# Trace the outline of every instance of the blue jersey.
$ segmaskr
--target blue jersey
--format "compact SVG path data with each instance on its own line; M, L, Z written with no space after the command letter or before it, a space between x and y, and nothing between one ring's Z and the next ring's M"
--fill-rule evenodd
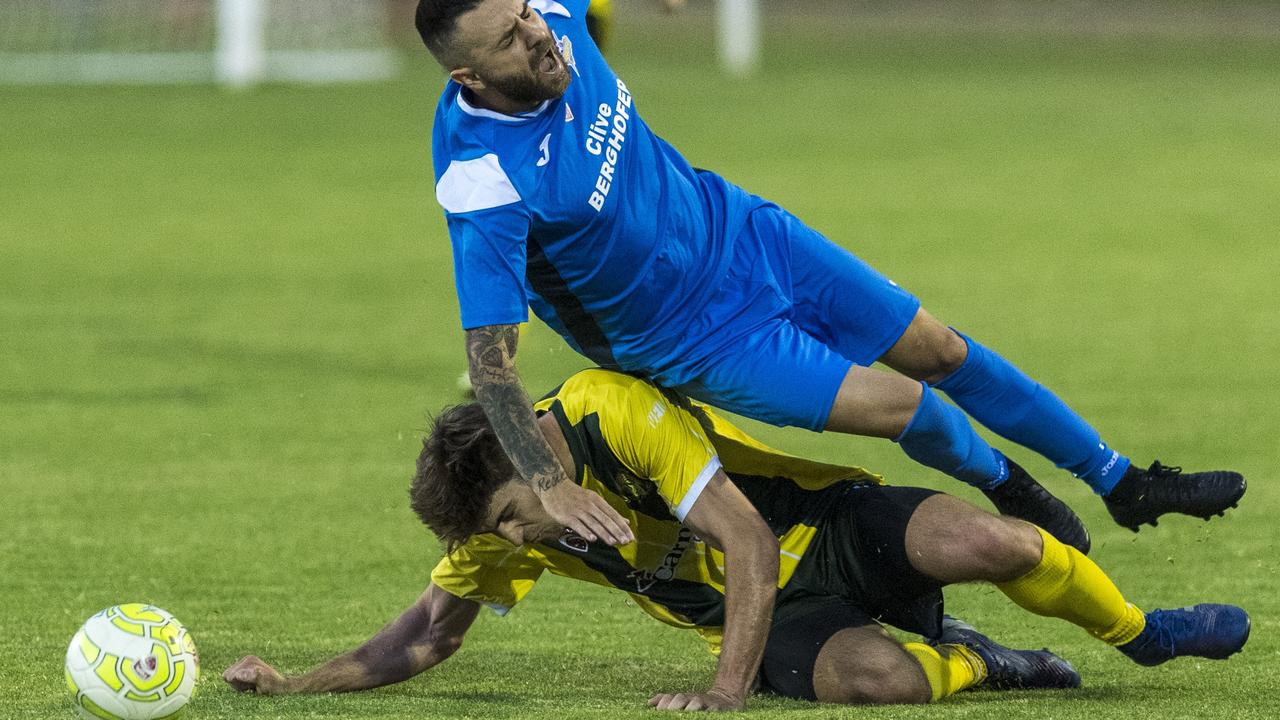
M751 210L764 202L710 172L697 170L646 125L628 88L613 72L586 31L586 0L530 0L529 5L545 17L572 75L564 95L520 116L499 114L471 103L460 85L450 81L437 106L432 137L437 200L444 207L453 248L455 279L464 328L524 322L530 308L580 352L602 366L652 373L682 355L691 339L686 337L685 322L709 301L729 266L735 240Z

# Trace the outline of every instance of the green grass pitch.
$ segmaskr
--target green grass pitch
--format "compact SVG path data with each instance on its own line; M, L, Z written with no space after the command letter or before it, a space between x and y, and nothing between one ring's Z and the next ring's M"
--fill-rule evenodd
M70 718L60 673L66 641L88 615L107 605L140 599L170 609L194 631L205 670L191 718L546 718L651 717L643 703L654 691L703 689L714 670L698 639L648 620L621 595L549 578L506 619L483 615L456 658L413 682L361 695L272 698L236 696L218 678L225 666L251 651L295 673L361 642L420 593L440 550L407 509L406 486L427 412L460 399L453 383L464 366L447 240L432 190L428 128L441 77L418 56L400 82L335 88L271 87L240 95L213 89L0 89L0 616L0 718ZM1241 509L1211 523L1173 518L1136 536L1114 526L1084 486L1016 448L1009 452L1079 509L1095 535L1094 557L1145 607L1234 600L1253 612L1253 638L1244 653L1223 664L1188 660L1142 670L1074 628L1021 613L988 586L952 590L949 607L1009 644L1053 648L1077 664L1086 685L1076 693L970 693L926 708L821 708L769 698L752 701L752 717L994 718L1277 717L1280 593L1277 520L1280 408L1280 143L1280 40L1165 35L1072 37L976 28L965 31L795 20L771 27L765 74L746 83L723 82L714 70L707 17L631 22L624 7L613 57L651 125L701 164L783 204L921 296L934 314L996 347L1069 399L1123 452L1195 468L1237 467L1252 483ZM869 465L899 483L928 484L976 500L966 488L923 472L888 443L756 427L767 440L793 451ZM522 340L519 361L530 389L548 388L584 362L537 325Z

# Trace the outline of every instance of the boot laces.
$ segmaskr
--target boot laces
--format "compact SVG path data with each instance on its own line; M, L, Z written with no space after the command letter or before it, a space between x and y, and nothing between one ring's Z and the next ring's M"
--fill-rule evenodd
M1204 478L1198 477L1193 480L1188 476L1183 476L1181 466L1163 466L1159 461L1155 461L1147 471L1150 481L1149 492L1161 500L1179 503L1188 503L1196 501L1203 490Z

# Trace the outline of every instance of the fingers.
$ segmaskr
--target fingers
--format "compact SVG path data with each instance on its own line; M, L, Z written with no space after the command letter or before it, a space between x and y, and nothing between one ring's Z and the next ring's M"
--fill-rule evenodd
M603 529L602 536L614 538L608 542L612 545L620 545L629 543L634 541L634 536L625 519L600 496L595 495L597 503L597 513L595 518Z
M597 539L597 535L584 523L577 518L569 518L565 523L569 529L589 542L593 542Z
M592 494L593 500L590 506L584 509L582 521L592 533L610 545L616 546L626 544L633 541L632 533L626 523L616 511L597 495Z
M633 541L633 535L625 520L599 495L579 486L562 482L557 488L564 487L555 498L545 495L543 501L553 516L567 527L590 542L600 539L611 545L622 545Z
M656 695L649 700L648 705L659 710L682 711L698 711L714 709L711 703L702 695L686 693Z
M649 700L649 705L659 710L671 710L682 709L687 698L686 694L680 693L674 694L664 693L655 696Z
M605 513L597 508L590 508L584 512L581 522L586 532L579 532L591 542L598 538L610 545L615 546L625 544L631 540L626 539L626 535L620 531L616 530Z
M261 661L253 656L248 656L229 667L223 674L223 679L238 692L254 692L256 688L259 672L257 665Z
M623 544L615 535L608 530L606 525L598 518L596 514L585 514L579 522L584 530L574 530L589 541L593 542L598 538L610 545L618 545Z
M731 698L713 690L708 693L686 693L670 694L666 693L655 695L648 701L648 705L659 710L688 711L715 711L738 710L742 709L746 706L740 701L735 701Z
M256 656L247 656L231 666L223 674L223 679L237 692L268 694L275 694L282 691L282 677L270 666Z

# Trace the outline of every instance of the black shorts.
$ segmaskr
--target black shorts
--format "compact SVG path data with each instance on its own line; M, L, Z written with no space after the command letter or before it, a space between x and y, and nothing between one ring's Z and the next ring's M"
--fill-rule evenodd
M838 501L831 517L820 526L790 582L780 590L760 672L760 690L792 698L814 700L813 673L817 657L823 645L840 630L882 622L932 639L940 634L943 609L942 583L921 574L910 565L905 548L906 526L919 504L937 492L926 489L857 483Z

